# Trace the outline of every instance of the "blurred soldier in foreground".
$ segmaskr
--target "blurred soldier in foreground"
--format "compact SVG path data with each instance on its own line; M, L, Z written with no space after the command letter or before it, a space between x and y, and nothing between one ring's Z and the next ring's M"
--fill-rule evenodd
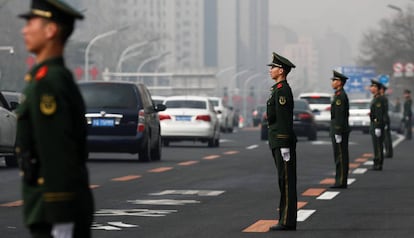
M378 171L382 170L384 157L383 151L384 131L385 123L384 116L384 112L385 108L384 101L380 93L380 89L382 86L382 84L374 80L371 80L370 90L373 96L371 103L370 110L370 118L371 122L370 127L370 134L371 134L374 151L374 165L372 169Z
M270 230L296 230L297 209L296 170L296 145L297 139L293 129L293 112L294 104L292 91L288 83L286 78L288 74L295 65L285 58L273 52L273 61L267 66L270 66L269 75L275 82L271 89L271 95L267 102L268 134L269 143L278 173L278 181L281 196L279 206L279 221L277 225L270 227Z
M388 158L392 158L393 156L393 150L391 133L389 112L389 101L385 93L387 89L387 87L386 86L382 84L380 91L381 96L384 102L385 109L384 110L384 124L385 122L384 131L384 146L385 152L384 157Z
M411 91L409 90L405 90L404 92L404 96L405 100L403 110L404 108L403 115L404 119L403 117L405 127L406 135L405 134L406 140L411 140L412 138L412 104Z
M349 157L348 146L349 136L350 130L348 121L349 115L349 101L346 92L343 88L348 78L344 75L336 71L333 71L332 83L332 87L335 91L334 97L331 106L331 117L330 134L332 142L334 154L334 158L336 169L335 184L330 188L347 188L347 182L349 167Z
M74 28L75 19L83 19L83 15L61 1L55 0L33 0L29 11L18 16L26 20L26 24L23 28L22 32L27 50L36 56L36 63L24 78L27 84L23 92L23 100L17 111L18 119L16 145L16 152L23 179L22 189L24 205L23 209L25 225L30 229L32 237L52 237L59 238L76 237L86 238L91 237L90 229L93 217L93 200L89 185L88 172L86 166L87 155L86 144L86 133L85 108L83 100L71 73L65 66L63 55L65 44L72 33Z

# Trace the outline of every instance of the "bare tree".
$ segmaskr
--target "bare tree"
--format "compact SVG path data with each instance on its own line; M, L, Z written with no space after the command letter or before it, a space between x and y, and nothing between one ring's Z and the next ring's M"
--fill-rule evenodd
M391 74L393 64L398 61L403 62L410 62L413 60L414 50L414 20L413 7L409 6L406 10L402 11L392 19L382 19L379 24L379 29L370 29L363 37L360 50L360 55L358 60L358 64L366 66L375 66L378 72L382 74Z

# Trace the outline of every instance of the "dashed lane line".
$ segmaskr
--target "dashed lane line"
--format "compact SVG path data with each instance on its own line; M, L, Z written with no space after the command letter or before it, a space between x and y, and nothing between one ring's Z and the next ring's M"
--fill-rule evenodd
M251 145L245 148L248 150L250 150L255 149L259 147L259 145L255 144L256 145Z
M355 169L352 173L355 174L363 174L367 172L367 168L359 168Z
M240 153L239 151L227 151L222 154L228 155L232 155Z
M180 166L187 166L199 163L199 161L187 161L183 162L177 164Z
M146 172L153 173L160 173L168 171L173 169L173 167L159 167L161 168L157 168L149 170Z
M220 158L220 155L208 155L210 156L206 156L201 159L205 160L212 160Z
M311 188L307 189L304 193L303 191L302 196L309 196L316 197L320 195L327 190L324 188Z
M326 191L316 198L318 200L331 200L337 196L340 192L334 191Z

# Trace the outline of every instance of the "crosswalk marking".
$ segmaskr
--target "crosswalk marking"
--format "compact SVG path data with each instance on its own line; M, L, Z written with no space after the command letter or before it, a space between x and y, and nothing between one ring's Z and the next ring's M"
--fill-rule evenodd
M256 143L255 145L253 145L246 147L247 150L251 150L259 147Z
M297 220L298 222L302 222L309 218L312 214L316 212L316 210L305 209L301 209L297 211Z
M316 199L321 200L331 200L337 196L340 192L326 191L328 192L325 192L316 198Z
M154 196L169 195L189 195L208 196L216 196L220 195L226 191L218 190L164 190L164 191L156 193L151 193L149 194Z
M137 205L180 205L193 204L200 203L200 201L194 200L183 200L165 199L154 199L150 200L127 200L128 203L131 203Z
M374 165L374 162L372 161L368 161L363 164L365 165L369 165L367 166Z
M367 168L358 168L356 169L351 173L356 174L364 174L367 170Z
M177 210L160 210L140 209L101 209L95 212L95 216L130 216L151 217L162 217L167 215L173 213L177 212Z
M350 185L356 181L356 179L354 178L348 178L347 181L347 185Z

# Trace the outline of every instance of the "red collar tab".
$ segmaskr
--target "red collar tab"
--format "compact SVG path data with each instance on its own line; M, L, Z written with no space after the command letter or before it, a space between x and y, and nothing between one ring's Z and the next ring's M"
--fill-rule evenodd
M277 89L279 89L283 87L283 84L282 83L278 83L277 85Z
M36 81L40 81L41 79L45 77L48 71L48 67L46 66L44 66L40 68L37 72L35 78Z
M334 94L337 96L341 94L341 91L338 91Z

